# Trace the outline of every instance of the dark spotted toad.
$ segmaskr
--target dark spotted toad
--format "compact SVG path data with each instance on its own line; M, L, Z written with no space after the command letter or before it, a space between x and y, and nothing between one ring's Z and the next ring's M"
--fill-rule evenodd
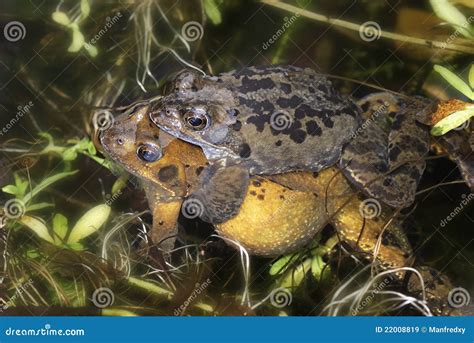
M238 212L247 189L250 175L273 175L294 171L318 172L338 162L344 149L341 167L353 183L364 188L367 193L395 207L410 205L413 200L418 181L424 168L423 156L428 152L427 130L420 127L409 117L411 106L403 107L387 124L389 131L372 124L358 134L362 120L360 107L351 100L339 94L325 77L308 68L304 69L290 66L269 66L265 67L252 67L211 77L184 70L174 78L168 92L157 101L152 102L149 114L152 121L167 133L201 147L210 165L203 173L202 184L193 196L204 205L203 219L215 224L226 221ZM409 167L399 168L406 163L411 163Z

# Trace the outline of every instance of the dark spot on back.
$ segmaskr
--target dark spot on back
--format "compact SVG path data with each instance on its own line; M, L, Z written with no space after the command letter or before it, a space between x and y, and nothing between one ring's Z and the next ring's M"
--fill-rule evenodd
M401 152L402 152L401 149L397 146L396 146L392 148L389 153L389 157L390 161L396 161L396 160Z
M291 131L290 137L294 142L300 144L298 143L303 143L306 137L306 132L302 130L299 129L292 132Z
M237 119L236 123L233 124L232 127L235 131L240 131L241 127L242 127L242 123L238 120Z
M309 135L314 136L319 136L322 134L322 130L319 126L315 121L311 120L306 123L306 131Z
M276 102L280 107L285 108L295 108L304 100L299 97L295 95L294 96L288 99L289 98L279 98Z
M251 153L251 151L250 146L246 143L245 143L240 146L239 155L239 156L243 158L246 158L250 157Z
M264 200L265 199L264 195L261 195L261 194L256 197L260 200Z
M287 83L281 83L281 89L284 93L289 94L291 93L291 85Z
M250 190L250 194L254 196L256 195L256 193L253 189L251 192Z
M270 89L276 87L276 86L273 80L269 77L260 79L250 79L246 76L242 78L242 84L238 89L240 92L245 93L253 92L257 91L261 89Z
M178 173L178 169L177 167L173 165L169 165L164 167L159 170L158 175L159 180L163 182L168 182L170 181L176 177Z
M199 176L203 170L204 168L205 167L201 166L197 168L196 169L196 175Z

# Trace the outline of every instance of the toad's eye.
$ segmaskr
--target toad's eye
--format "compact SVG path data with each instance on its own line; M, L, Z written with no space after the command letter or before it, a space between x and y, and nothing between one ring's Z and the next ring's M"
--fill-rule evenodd
M161 158L162 156L162 151L160 147L154 144L143 144L138 147L137 152L138 157L142 160L146 162L153 162Z
M198 131L202 130L208 127L209 121L208 116L202 111L193 110L185 113L183 119L186 125L191 128Z

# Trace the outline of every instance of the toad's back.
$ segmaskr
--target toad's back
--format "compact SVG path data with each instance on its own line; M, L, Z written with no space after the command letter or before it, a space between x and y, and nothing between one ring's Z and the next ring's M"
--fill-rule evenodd
M182 125L173 125L176 121L170 121L165 115L156 115L151 118L166 131L190 142L201 146L209 160L225 160L244 164L248 167L251 174L273 174L296 170L305 170L318 171L337 162L340 156L342 147L349 141L358 124L359 112L357 106L351 101L341 96L326 78L310 69L305 69L289 66L268 66L264 67L252 67L211 77L194 76L195 79L177 76L175 91L165 96L160 104L161 110L173 107L173 112L185 117L191 112L201 107L209 118L209 127L197 132L187 126L183 117L174 119L181 119ZM179 83L191 81L195 86L180 88Z

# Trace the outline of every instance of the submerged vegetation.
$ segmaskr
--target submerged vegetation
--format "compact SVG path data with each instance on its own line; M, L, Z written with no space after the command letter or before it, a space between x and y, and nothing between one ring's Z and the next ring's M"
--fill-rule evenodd
M472 133L474 89L474 9L469 1L400 1L394 9L388 2L343 0L327 2L295 1L173 0L114 1L70 0L35 4L6 1L0 17L4 24L17 20L25 30L18 40L13 34L0 42L0 114L1 215L0 236L0 313L10 315L366 315L433 314L427 304L425 290L410 293L396 275L409 270L423 282L423 274L409 266L387 271L375 267L375 259L340 238L337 231L328 224L306 249L272 259L252 256L237 242L222 239L205 222L179 217L178 245L167 255L150 242L151 214L140 183L101 154L95 132L111 127L114 116L127 110L129 104L160 95L168 76L185 67L212 74L248 65L287 64L306 66L331 76L340 90L357 98L384 89L407 95L422 95L442 101L456 99L460 102L431 123L434 142L415 206L396 212L383 227L399 219L413 248L416 265L425 265L442 272L454 284L472 291L474 283L472 263L474 256L473 214L470 193L453 161L440 151L436 139L450 132Z

